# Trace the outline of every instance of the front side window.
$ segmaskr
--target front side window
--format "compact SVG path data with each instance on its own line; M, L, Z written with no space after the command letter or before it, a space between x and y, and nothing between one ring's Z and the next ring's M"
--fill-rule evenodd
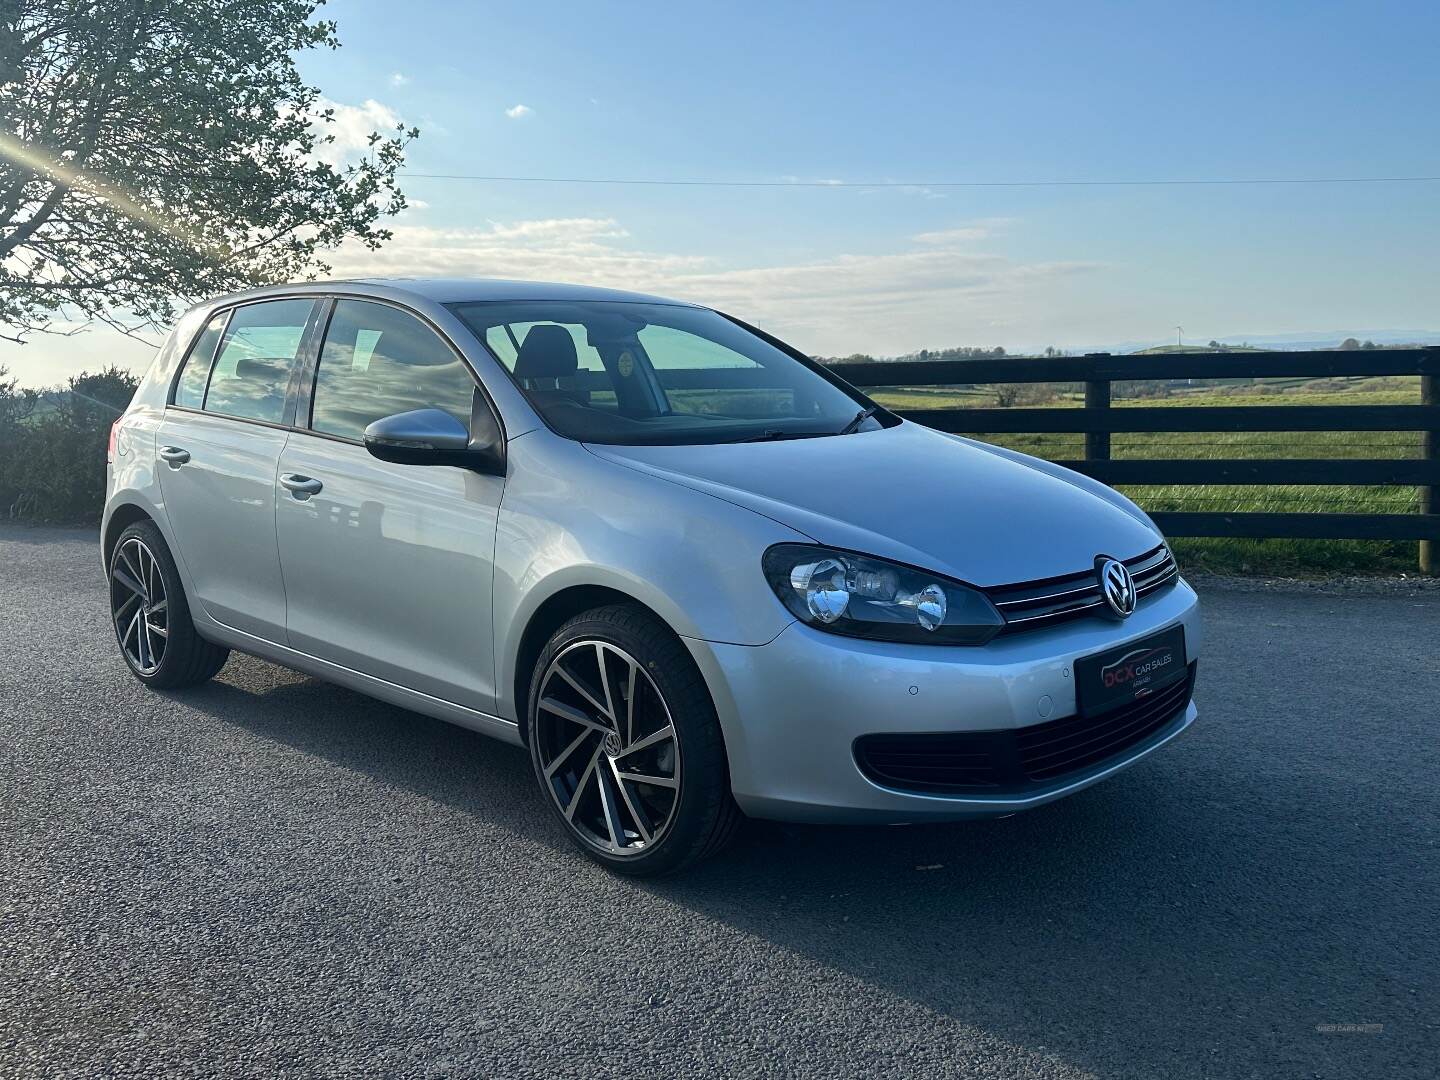
M801 361L714 311L677 305L598 301L532 301L457 303L451 309L492 350L546 422L560 434L582 441L618 444L690 444L835 435L847 429L869 402L859 394L847 392ZM864 423L871 428L884 422L874 417Z
M290 299L249 304L235 309L220 345L204 400L204 411L274 423L283 423L286 397L291 374L314 304L312 299Z
M451 348L417 318L389 305L355 300L337 301L317 367L310 426L313 430L359 441L369 423L394 414L429 408L444 410L468 427L475 382L464 362Z
M218 343L227 323L230 313L226 311L216 315L209 321L192 348L176 386L174 401L175 405L198 410L202 407L212 364Z

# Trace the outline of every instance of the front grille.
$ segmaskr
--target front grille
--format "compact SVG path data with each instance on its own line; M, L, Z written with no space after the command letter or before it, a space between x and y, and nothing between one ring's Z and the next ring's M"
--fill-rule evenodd
M927 793L1010 795L1035 790L1104 763L1159 732L1185 710L1193 692L1197 663L1190 663L1186 678L1138 701L1089 717L1073 716L1025 728L999 731L867 735L855 740L854 755L862 772L874 782L890 788Z
M1015 731L1021 767L1026 777L1033 782L1045 782L1088 768L1145 739L1158 730L1188 705L1192 690L1195 666L1192 661L1186 678L1153 694L1119 708L1090 717L1075 716Z
M994 751L995 732L922 734L868 735L855 740L855 757L863 773L876 782L887 786L919 791L974 791L999 788L1002 776Z
M1067 620L1100 614L1106 607L1095 571L1091 569L1076 574L987 589L986 593L1007 623L1002 633L1021 632L1044 628ZM1166 545L1162 544L1138 556L1122 561L1130 571L1136 588L1137 606L1149 595L1174 584L1179 578L1178 568Z

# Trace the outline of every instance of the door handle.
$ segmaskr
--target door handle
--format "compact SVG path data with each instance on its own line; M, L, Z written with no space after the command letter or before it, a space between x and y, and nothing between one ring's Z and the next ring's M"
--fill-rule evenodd
M297 500L303 501L323 490L323 484L320 480L298 474L289 473L279 476L280 484L292 493Z
M158 453L159 457L176 469L190 460L189 452L180 447L166 445L159 448Z

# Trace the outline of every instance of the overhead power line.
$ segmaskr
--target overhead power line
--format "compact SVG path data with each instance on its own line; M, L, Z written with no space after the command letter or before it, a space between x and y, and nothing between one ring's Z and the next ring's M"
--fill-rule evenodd
M411 179L505 183L742 188L792 188L911 189L1184 186L1303 185L1389 184L1440 182L1440 176L1295 177L1099 180L887 181L794 180L652 179L648 178L517 176L415 172L401 169L401 175Z

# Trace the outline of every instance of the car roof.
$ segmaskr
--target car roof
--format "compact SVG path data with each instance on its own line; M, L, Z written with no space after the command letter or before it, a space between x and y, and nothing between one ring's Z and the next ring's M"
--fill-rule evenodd
M691 307L701 306L690 302L627 291L573 284L477 278L354 277L350 278L302 282L258 288L216 299L213 303L238 299L250 300L300 291L345 292L347 286L374 287L390 295L403 294L440 304L492 301L529 301L533 300L639 302Z
M358 280L411 292L439 303L487 301L559 300L568 301L624 301L657 303L685 306L698 306L689 302L629 291L574 284L503 279L458 278L367 278Z

